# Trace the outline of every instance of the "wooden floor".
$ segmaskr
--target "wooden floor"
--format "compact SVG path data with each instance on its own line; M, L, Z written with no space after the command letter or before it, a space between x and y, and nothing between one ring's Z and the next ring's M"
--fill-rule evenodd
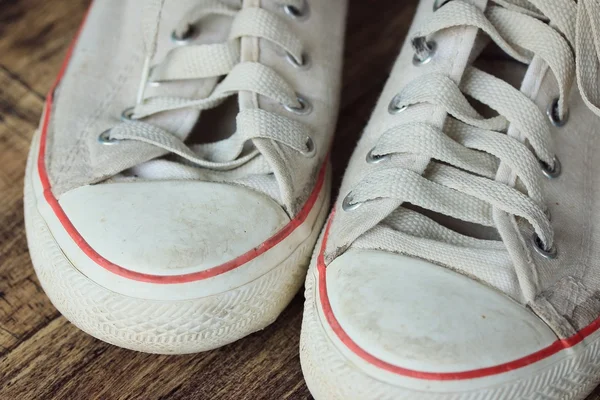
M23 221L22 184L26 156L32 134L38 123L45 95L53 81L68 45L79 24L90 0L0 0L0 399L84 399L91 398L114 399L311 399L302 377L298 354L303 297L299 294L275 324L263 331L218 350L190 356L157 356L128 351L106 344L79 331L57 312L41 289L29 259ZM407 30L417 1L380 0L376 1L351 0L347 31L342 109L333 156L335 177L338 184L355 142L368 118ZM600 400L600 390L589 399Z

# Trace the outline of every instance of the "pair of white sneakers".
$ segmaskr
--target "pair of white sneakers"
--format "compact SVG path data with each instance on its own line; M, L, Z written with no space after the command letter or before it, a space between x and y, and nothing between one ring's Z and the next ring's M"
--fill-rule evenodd
M49 98L30 153L25 185L25 210L30 251L39 279L55 306L78 327L104 341L134 350L170 354L206 351L229 343L270 325L301 287L309 264L300 354L307 383L316 399L583 399L600 380L600 109L600 2L596 0L421 0L411 31L349 165L339 196L330 213L330 172L328 156L337 118L346 0L149 0L95 1Z

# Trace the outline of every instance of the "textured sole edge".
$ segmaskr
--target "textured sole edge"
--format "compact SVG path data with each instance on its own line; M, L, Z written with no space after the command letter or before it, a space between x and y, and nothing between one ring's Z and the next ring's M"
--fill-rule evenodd
M398 386L377 378L366 372L345 356L339 348L343 344L334 342L325 330L323 321L317 309L317 276L316 261L320 246L320 240L315 249L315 253L307 275L305 294L306 297L300 342L300 356L303 373L308 387L313 396L318 400L440 400L582 400L600 383L600 338L590 342L579 352L573 353L553 364L532 374L526 374L516 379L492 383L487 387L471 390L457 391L455 386L447 391L427 391L428 381L423 381L423 390Z
M27 237L30 253L36 273L47 295L56 308L77 327L100 340L122 347L143 352L165 354L182 354L206 351L225 345L264 328L273 322L289 303L302 285L313 248L328 212L331 174L329 165L324 189L326 194L311 234L286 260L262 276L235 289L215 295L189 300L167 301L139 299L114 292L94 282L74 267L61 250L37 208L32 185L33 145L26 170L24 205Z

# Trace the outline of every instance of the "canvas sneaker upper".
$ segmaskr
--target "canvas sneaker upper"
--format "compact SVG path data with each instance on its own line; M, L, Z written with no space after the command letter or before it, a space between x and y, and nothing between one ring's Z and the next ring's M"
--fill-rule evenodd
M346 3L341 0L324 4L302 0L172 0L140 1L94 1L53 95L40 147L43 170L48 182L41 190L51 194L54 206L77 233L75 241L87 243L92 251L119 271L161 275L185 275L217 267L256 249L282 230L302 241L310 234L305 228L295 231L313 210L317 215L327 193L326 162L338 111L344 22ZM277 256L286 257L299 245L295 243ZM240 273L238 279L253 279L257 276ZM63 222L55 230L65 229Z
M543 0L517 1L447 1L423 1L406 44L351 161L330 224L323 253L324 263L344 271L338 260L344 253L376 250L406 255L466 275L476 287L482 283L535 312L558 337L569 337L600 316L600 301L596 294L600 288L600 233L595 226L600 217L597 205L599 156L600 114L600 5L597 1ZM365 284L391 282L396 279L382 268L374 268ZM349 272L331 273L336 279L349 279L356 274ZM533 342L545 340L537 327L532 333ZM330 298L331 304L347 305L344 300ZM361 269L369 269L369 257L364 257ZM391 327L399 315L385 317ZM431 295L443 302L444 296L434 290ZM359 338L361 328L348 324ZM386 336L384 327L378 337ZM538 351L540 342L531 346ZM402 281L401 288L412 283Z
M266 194L285 208L292 218L308 198L329 147L337 109L337 99L327 82L339 82L340 63L323 64L329 56L340 53L341 31L338 24L330 28L325 22L328 13L340 11L340 4L322 11L319 4L312 8L306 0L221 1L215 0L189 1L181 1L121 2L113 4L94 3L65 77L57 90L56 113L53 117L53 136L48 154L48 165L54 193L58 196L82 185L128 180L190 179L238 184ZM225 107L218 124L204 124L205 110L220 108L230 97L238 103Z
M178 354L212 350L271 325L301 287L315 242L329 210L331 172L327 156L338 112L346 1L280 0L94 0L46 102L41 124L33 139L26 172L24 203L28 241L34 268L50 300L63 315L81 329L106 342L134 350L165 354Z

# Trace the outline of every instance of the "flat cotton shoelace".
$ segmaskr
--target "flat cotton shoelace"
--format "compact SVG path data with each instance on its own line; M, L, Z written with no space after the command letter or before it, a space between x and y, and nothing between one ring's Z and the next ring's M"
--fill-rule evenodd
M189 44L171 50L160 64L151 67L156 48L160 21L165 0L151 0L147 6L143 19L146 59L137 103L127 116L128 120L111 129L106 141L132 140L144 142L162 148L183 158L193 165L216 170L228 170L238 167L258 155L257 149L244 153L244 144L254 138L265 138L279 142L309 156L314 153L314 144L307 126L290 118L260 109L242 109L236 117L237 129L233 136L219 142L189 147L184 143L184 139L142 119L157 113L186 108L202 110L213 108L223 103L228 97L244 91L261 95L281 104L291 111L302 111L307 105L301 102L291 86L272 68L257 62L240 62L240 38L245 37L256 37L268 40L281 48L296 62L301 63L304 56L302 44L280 17L262 8L234 8L217 0L199 0L198 5L186 15L186 20L177 27L174 33L177 37L183 37L204 18L211 15L230 16L233 20L228 42L223 43L195 45ZM193 99L176 97L145 97L145 89L149 83L165 83L175 81L222 77L226 76L206 98ZM304 5L304 0L286 0L286 5L300 11Z
M371 161L382 163L393 155L414 155L438 162L429 163L424 172L420 167L380 167L356 185L344 200L344 209L349 212L367 202L393 198L398 204L407 203L464 221L488 227L496 227L495 210L527 220L535 231L540 248L551 256L554 251L554 234L541 190L542 171L548 176L560 173L560 163L553 146L549 119L532 100L506 82L472 66L468 66L459 85L443 74L433 73L418 78L403 88L390 105L390 113L399 113L416 104L427 103L443 107L450 116L443 129L424 122L411 122L394 127L383 133L376 145L369 154ZM600 76L600 3L594 0L526 0L495 1L483 11L466 1L455 0L445 3L420 30L413 39L417 60L429 57L434 48L428 37L447 28L461 26L476 27L483 31L504 51L516 60L529 64L536 55L546 63L556 78L560 95L548 112L557 124L568 115L567 99L575 77L584 101L593 112L600 116L600 90L598 84ZM458 248L482 246L468 237L451 234L429 219L411 210L402 208L387 222L399 231L440 241L453 241ZM417 240L384 239L380 236L377 241L399 252L432 259L432 250ZM532 273L516 265L516 273L524 298L530 301L535 295L535 286L531 281ZM498 117L484 118L470 104L466 95L497 111ZM364 224L349 234L351 241L367 232ZM521 137L506 135L509 126L516 127ZM493 257L484 258L476 262L494 267ZM495 271L489 271L489 281L496 282Z

